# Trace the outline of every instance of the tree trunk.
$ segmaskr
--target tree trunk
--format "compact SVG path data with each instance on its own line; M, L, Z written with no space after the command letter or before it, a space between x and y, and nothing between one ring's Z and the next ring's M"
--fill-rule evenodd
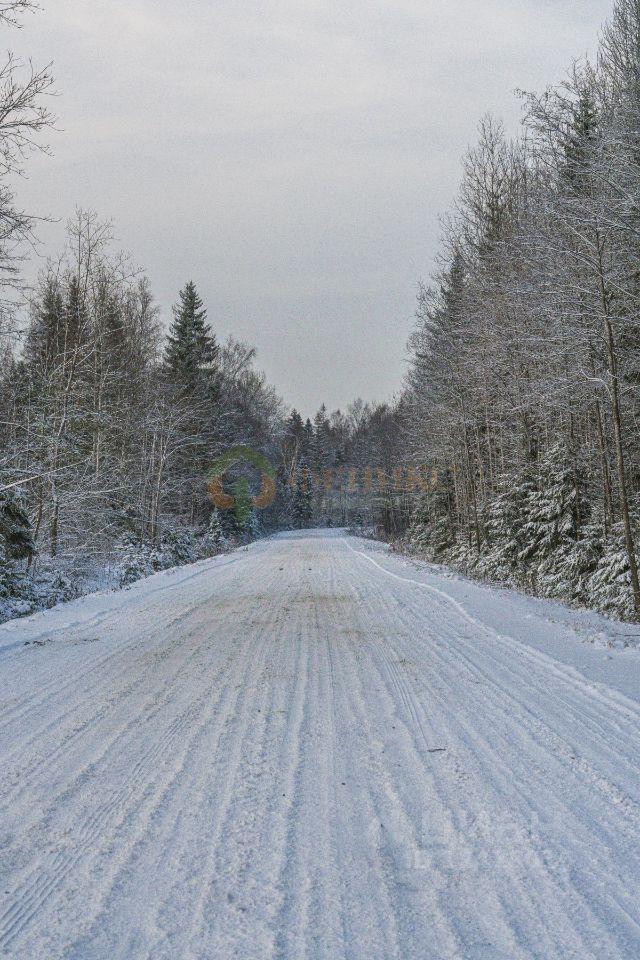
M58 541L58 530L59 508L59 500L57 495L54 492L52 504L52 515L50 529L50 549L51 557L57 557Z
M635 615L640 619L640 586L633 534L630 520L625 472L622 420L620 408L619 384L615 343L609 308L609 298L605 285L601 259L601 247L599 242L600 266L599 275L601 299L604 316L604 329L611 389L612 414L620 499L620 505L623 522L626 549L628 557Z

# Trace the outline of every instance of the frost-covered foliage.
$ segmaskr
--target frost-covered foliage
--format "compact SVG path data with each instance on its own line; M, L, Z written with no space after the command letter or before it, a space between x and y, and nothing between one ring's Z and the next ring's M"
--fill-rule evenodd
M9 490L0 494L0 621L30 611L30 594L33 589L25 570L25 559L30 560L35 551L33 533L28 515L20 498Z
M143 544L131 534L124 534L118 546L119 559L115 566L115 578L118 585L123 587L161 570L194 562L217 554L223 551L229 542L223 532L218 512L214 510L207 529L179 528L167 531L158 544Z
M32 527L28 513L24 504L20 497L10 491L0 492L0 549L5 557L9 560L32 556L35 551L35 546Z
M630 573L628 557L625 548L622 524L617 524L610 536L602 540L595 567L585 584L585 592L586 602L600 610L611 613L625 619L630 619L635 615L630 583Z
M222 550L225 546L227 542L219 510L215 507L210 516L206 537L208 542L213 550Z
M32 532L28 517L19 499L5 497L0 504L0 623L41 610L101 588L121 588L156 572L216 555L235 543L224 535L219 514L214 510L207 528L178 527L168 530L156 545L141 544L139 538L131 531L122 535L115 551L115 560L41 557L32 562L34 557Z
M18 617L28 615L41 609L49 608L60 602L73 599L92 589L96 589L101 584L93 577L83 577L80 571L57 569L47 562L29 570L26 569L24 563L8 560L0 552L0 623Z
M417 502L412 519L412 523L409 534L411 542L417 551L430 555L433 560L442 555L454 545L455 539L450 512L450 478L446 476L442 483L430 488L422 493Z
M622 618L630 618L633 613L629 566L621 523L616 524L606 537L603 533L603 518L597 509L590 509L582 493L586 481L567 461L562 449L556 445L542 460L537 470L527 468L505 479L481 520L482 537L479 548L467 530L452 531L449 515L445 509L446 495L442 491L428 492L417 504L407 541L411 550L436 562L446 563L474 576L524 589L538 595L589 606Z

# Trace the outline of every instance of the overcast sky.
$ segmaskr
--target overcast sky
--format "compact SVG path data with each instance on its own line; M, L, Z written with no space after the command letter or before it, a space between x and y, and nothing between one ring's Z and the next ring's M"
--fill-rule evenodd
M20 185L20 199L29 209L61 220L42 229L43 256L56 253L63 243L64 223L78 204L114 220L119 242L147 272L166 323L179 286L192 277L199 289L219 338L232 334L257 346L259 363L287 401L311 415L320 403L342 408L354 397L388 399L401 383L418 279L430 275L438 247L439 219L456 193L462 153L474 138L478 117L491 110L515 133L521 109L514 88L539 89L560 78L573 59L595 50L599 28L611 8L610 0L220 0L40 0L43 10L4 42L39 63L54 60L60 132L52 136L53 157L31 161L29 181Z

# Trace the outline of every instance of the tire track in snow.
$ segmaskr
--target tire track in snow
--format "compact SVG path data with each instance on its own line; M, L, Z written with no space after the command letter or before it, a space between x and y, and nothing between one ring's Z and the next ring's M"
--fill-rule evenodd
M515 695L514 690L527 691L530 697L533 687L533 678L530 672L519 671L512 661L496 657L491 649L482 648L482 657L492 663L494 670L490 673L477 662L478 647L464 636L453 632L451 625L447 624L442 632L442 636L449 635L456 646L457 657L464 662L471 676L483 684L483 699L489 689L494 693L494 707L506 715L503 700L508 699L521 718L521 727L530 731L532 742L537 743L546 740L554 741L556 753L563 755L566 765L576 769L587 775L592 785L603 792L607 798L622 807L631 819L640 824L640 807L635 800L626 795L609 779L601 775L583 758L576 756L578 748L557 733L548 721L541 719L522 698ZM616 755L632 777L638 769L624 754L616 750ZM577 706L569 712L588 719L587 711L592 702L589 697L585 697L580 714ZM549 701L549 684L547 680L543 689L535 688L536 699ZM612 754L611 736L605 738L597 733L604 753ZM640 732L640 725L627 731L627 748L630 739L635 740ZM503 675L506 671L510 675L508 684L497 684L493 674ZM446 661L441 658L439 662L446 670ZM533 736L533 729L538 731L539 736ZM565 710L565 700L559 699Z
M303 596L298 619L291 622L303 640L307 660L304 701L298 707L287 769L292 799L285 810L288 823L281 818L281 864L277 884L281 894L280 910L275 921L276 936L273 956L279 960L311 955L319 959L345 956L344 912L341 898L339 911L335 908L342 879L337 865L331 813L335 808L336 784L331 775L335 769L335 747L329 666L327 655L326 623L334 622L332 615L350 609L349 601L341 598L330 568L319 571L321 586L314 590L308 582L300 584Z
M496 658L490 649L483 648L482 653L484 659L491 659L498 671L510 670L514 678L507 687L497 685L490 674L472 659L473 653L477 653L477 645L469 643L463 635L455 634L454 639L458 647L464 646L472 655L465 658L470 671L481 676L483 683L492 685L502 695L511 698L520 710L526 712L539 725L544 726L549 737L557 736L551 727L534 714L521 698L516 698L513 693L514 689L527 690L531 688L532 675L518 670L511 661ZM590 774L594 781L604 787L606 793L627 808L635 819L640 817L640 805L631 798L621 794L611 782L597 773L593 768L589 768ZM570 681L587 705L591 705L593 692L589 684L581 683L571 676ZM441 594L439 590L421 582L401 577L386 570L365 554L353 551L370 560L380 570L388 575L411 584L422 586ZM476 621L465 613L466 618L499 641L512 640L498 633L491 628ZM638 722L626 728L624 745L628 748L629 740L637 738L640 731L640 716ZM567 760L575 760L575 747L565 740L563 751ZM636 772L626 753L618 752L619 758L632 772ZM527 654L530 649L514 640L518 653ZM611 736L602 739L602 747L611 750ZM544 690L539 693L548 695L548 679ZM584 717L588 706L583 706L581 716ZM585 771L588 765L582 759L582 767ZM565 672L560 670L560 676L565 679ZM596 691L596 699L602 699L601 695ZM446 629L451 634L451 624ZM457 607L461 607L456 601L452 601ZM577 714L577 706L571 711ZM611 701L617 706L617 699Z
M77 866L84 854L93 848L104 835L105 830L113 827L119 813L126 804L131 801L142 783L144 789L143 775L155 767L162 754L166 753L187 727L194 714L193 705L174 721L144 757L136 763L131 773L133 786L127 785L115 791L109 799L103 801L78 825L71 852L63 850L44 860L18 888L0 916L0 947L6 950L19 934L28 924L36 912Z
M91 683L84 688L85 702L92 702L95 692L104 685L107 665L113 664L117 666L123 655L137 648L153 637L159 638L167 630L172 629L195 612L193 608L174 617L164 623L156 623L139 633L132 627L130 641L121 643L116 649L105 656L96 660L90 659L91 666L79 675L75 670L68 670L66 682L60 682L59 649L49 647L39 650L21 651L22 656L31 658L45 653L53 668L50 684L38 684L38 693L13 710L0 715L3 731L7 737L11 737L11 724L21 725L26 716L32 715L40 708L45 707L47 711L47 722L44 727L34 731L32 741L37 741L46 730L54 727L74 711L77 701L61 713L51 717L50 712L53 705L58 702L64 705L68 703L67 696L70 690L78 691L81 683L87 678ZM71 642L65 641L63 647L80 645L82 638ZM143 614L145 623L149 622L149 612L144 610ZM83 645L82 652L86 654L90 648Z
M480 755L486 757L486 770L489 775L485 782L491 783L491 778L495 779L501 769L505 771L504 781L505 785L513 782L513 770L506 767L503 758L513 752L513 742L503 739L500 745L502 750L497 749L485 739L480 745ZM574 895L579 896L584 908L587 912L576 923L574 929L574 937L580 937L580 927L590 928L592 933L604 939L603 948L608 950L606 956L617 957L616 950L620 948L609 938L605 927L600 921L596 920L593 910L587 903L584 897L575 890ZM451 644L455 646L455 656L459 657L462 653L460 648L462 644L477 653L477 645L473 645L457 635L451 635ZM548 866L540 856L539 851L535 857L538 861L540 881L543 885L548 881ZM465 724L465 736L472 742L477 739L474 724ZM438 664L438 670L433 672L439 677L446 675L447 661L440 656ZM530 741L523 750L523 756L531 755L531 749L532 743L539 747L539 741L531 735ZM525 804L530 803L530 794L524 790L519 790L520 802ZM588 846L590 839L593 843L593 835L582 828L583 842ZM510 734L518 730L518 725L514 723L514 717L510 716ZM556 794L556 801L558 809L563 808L562 794ZM498 700L494 697L492 704L492 711L497 717ZM493 683L494 689L498 695L509 693ZM588 943L584 941L584 956L591 955ZM477 706L481 717L483 710L483 702L478 700ZM547 897L545 901L549 910L548 904L557 902L551 897ZM542 751L544 758L548 760L553 759L549 753ZM486 691L483 687L482 698L486 704ZM536 808L533 812L540 814L540 809ZM493 730L495 740L496 734L494 723ZM614 878L619 883L620 877ZM451 625L447 633L451 633ZM524 683L521 688L526 689ZM594 922L597 927L594 931ZM555 947L550 944L551 950ZM430 687L427 692L431 694ZM430 653L435 652L431 648ZM446 701L446 697L441 698ZM567 891L557 891L561 893ZM591 918L590 922L587 917Z
M239 713L234 717L227 715L227 724L230 728L227 742L222 736L221 749L225 758L225 766L220 772L219 793L216 797L206 837L207 845L201 868L201 879L193 903L185 941L185 957L199 958L199 945L209 926L206 909L211 894L215 889L217 873L217 860L224 824L234 801L234 790L248 741L252 733L251 723L252 703L250 697L245 697L242 701ZM265 636L260 648L260 654L251 658L247 679L238 687L246 692L252 689L257 689L259 677L264 664L264 652L267 641Z
M450 923L451 944L447 953L442 955L460 960L486 949L488 956L514 959L525 956L506 911L501 910L498 897L494 895L491 930L483 930L480 916L463 931L450 919L451 903L459 883L459 875L448 862L453 855L457 865L464 864L464 872L469 873L473 866L473 850L466 841L464 831L480 812L468 792L461 793L464 805L460 806L460 796L443 789L440 772L447 760L429 753L429 744L435 741L425 734L423 708L394 664L394 658L401 657L393 643L385 640L384 644L376 640L375 608L370 608L370 618L363 621L363 630L372 640L374 662L389 703L387 728L403 730L409 751L405 763L404 793L411 781L410 771L420 770L421 781L429 787L428 806L421 808L419 800L413 799L411 808L406 808L407 817L412 819L416 830L413 851L399 854L413 875L412 886L436 885L437 905L431 907L431 917L438 917L440 923ZM396 835L395 848L402 851L405 843L402 828L390 821ZM393 739L395 758L402 756L397 733ZM370 677L366 691L371 701L372 690ZM492 893L486 890L484 910ZM455 846L451 847L449 841L455 835ZM474 876L471 883L476 884L478 876ZM376 701L379 712L382 704ZM401 781L396 777L399 790Z
M217 677L219 681L217 694L213 697L209 689L203 701L205 708L197 724L191 726L191 737L180 745L178 763L173 766L169 777L148 808L143 819L138 816L134 820L132 837L125 843L126 857L117 858L107 884L103 883L100 901L95 911L90 931L65 951L65 960L83 960L87 954L100 947L101 937L109 926L109 918L126 916L130 938L122 944L118 956L129 957L128 948L144 932L145 953L154 956L162 941L161 903L152 913L145 902L136 897L137 882L149 871L157 871L161 860L170 861L180 852L180 828L189 804L195 804L211 784L212 760L217 754L224 724L237 707L244 681L255 658L260 656L260 642L255 638L231 655ZM105 954L110 948L104 945Z
M166 755L196 719L199 709L209 700L209 691L205 688L199 699L191 702L169 725L162 735L133 766L127 774L128 780L106 800L101 801L87 817L81 818L68 848L47 858L21 884L0 917L0 947L7 948L30 921L34 914L78 865L82 859L119 821L119 814L124 815L127 807L137 794L146 789L145 776L155 770L161 757ZM113 745L97 760L79 772L74 783L65 791L68 797L73 795L76 782L90 780L89 772L95 774L97 765ZM165 698L165 703L157 703L149 718L151 722L171 700ZM196 648L190 652L190 660L201 650L203 642L201 637ZM58 797L52 800L50 809L55 810L62 800ZM180 672L187 672L187 667L183 664ZM172 678L163 685L168 689Z
M438 835L442 838L441 850L446 862L452 855L456 870L473 878L465 884L479 882L479 862L481 851L466 840L469 827L478 824L481 830L480 841L484 847L491 844L491 838L481 836L488 825L483 822L483 810L496 808L496 795L485 806L474 799L478 777L473 777L469 754L459 752L454 744L453 750L458 755L455 765L455 776L463 802L436 786L436 792L441 799L445 814L444 823L450 823L446 829L439 828ZM485 899L494 895L501 904L501 911L494 905L489 914L494 918L501 913L504 924L504 942L497 956L528 956L527 948L532 942L531 932L523 930L521 918L526 904L538 899L542 902L555 904L564 890L558 887L555 898L549 891L550 880L548 868L539 852L530 846L526 830L521 825L517 830L520 837L519 844L524 844L529 871L535 866L538 875L534 894L530 882L524 887L517 873L520 863L516 860L513 866L502 863L502 869L508 869L510 891L518 891L518 898L513 898L516 906L509 909L506 902L494 891L485 889ZM485 739L476 737L473 724L460 721L458 726L467 742L477 744L479 755L489 759L490 778L481 778L485 784L502 784L501 796L504 813L508 814L507 793L512 779L499 750ZM496 947L495 935L475 931L492 957ZM450 910L457 898L457 890L447 887L442 899L443 910ZM475 911L467 904L461 903L458 914L467 913L465 937L473 926L472 918ZM546 943L540 944L545 956L563 947L557 943L545 937ZM582 923L574 926L572 938L581 937L581 926L589 926L582 917ZM459 957L465 956L471 947L463 937ZM447 754L452 753L450 729L442 741L448 743ZM519 799L526 804L530 796L524 791L520 791ZM437 761L439 766L448 766L448 757ZM512 842L516 825L511 823L510 828ZM507 771L507 775L501 779L500 769ZM557 909L546 906L547 914ZM510 935L516 940L509 946ZM545 891L545 896L540 897L539 890ZM585 943L585 956L590 955ZM446 785L448 779L445 775L442 782ZM508 753L509 743L503 744ZM437 820L444 820L441 813Z
M387 576L396 580L415 585L430 592L442 600L453 609L470 625L502 642L512 650L536 663L549 672L562 679L568 686L578 689L580 693L602 702L607 709L608 718L612 709L630 717L636 722L640 721L640 708L622 694L601 684L587 683L583 677L572 668L561 664L552 657L525 644L506 634L500 632L485 622L473 617L461 603L443 590L425 582L405 577L388 570L367 554L354 548L344 539L343 544L353 553L362 557Z
M63 775L73 777L72 785L89 779L120 745L122 740L132 733L136 736L141 715L151 721L172 698L174 682L191 669L191 661L200 653L201 641L196 639L196 644L185 661L184 650L196 635L192 629L186 636L171 639L171 651L178 654L176 668L166 676L165 671L173 666L168 657L163 658L163 673L149 673L148 661L139 657L134 663L141 675L120 689L110 690L111 684L124 674L102 678L102 689L110 693L99 710L90 715L68 736L62 731L58 731L59 746L36 758L27 769L19 769L19 792L17 796L8 793L3 807L10 812L30 785L31 779L20 786L20 781L27 773L30 778L37 772L40 781L49 769L53 769L62 757L75 746L76 741L90 733L98 740L94 751L85 740L83 766ZM148 683L151 677L153 684L144 698L133 704L125 701ZM47 805L43 815L60 803L60 796L51 796L51 781L47 785ZM42 798L32 798L30 805L32 817L38 815L42 818ZM122 725L117 725L117 709L119 705L128 710L128 716L123 717ZM112 728L108 732L97 727L102 720L111 722ZM24 829L30 824L22 816L21 822ZM68 803L70 793L68 785L64 794ZM28 742L22 750L28 755ZM127 676L132 665L127 663ZM69 760L73 761L75 754L71 753ZM95 705L95 692L91 702ZM140 653L146 658L144 648ZM73 714L73 707L68 713Z
M0 723L5 724L33 712L35 706L50 705L53 692L57 699L61 699L87 677L101 676L104 665L118 660L122 652L136 648L142 641L163 633L190 616L204 601L199 597L197 606L180 612L177 617L170 606L166 611L156 605L148 606L149 597L164 593L202 576L218 574L221 570L226 576L226 568L242 560L253 559L253 554L243 552L221 562L221 556L204 562L204 568L177 578L175 570L160 573L112 595L105 595L105 601L117 600L116 609L73 620L36 632L28 631L29 643L39 640L49 640L62 633L70 634L75 640L53 643L52 647L24 649L24 641L18 639L14 645L0 645L0 653L5 669L19 667L21 658L45 654L52 667L51 680L47 683L38 682L37 688L31 699L25 698L13 708L0 711ZM90 657L90 666L82 673L73 673L61 684L58 656L61 646L66 648L83 639L79 634L86 634L111 621L117 633L125 610L135 606L126 619L128 637L120 641L118 647L102 658ZM29 627L31 618L0 625L0 636L14 629ZM54 609L51 614L61 614L65 607L95 601L96 595L89 595L80 600ZM46 610L32 615L39 620L46 617ZM204 599L212 600L212 594Z

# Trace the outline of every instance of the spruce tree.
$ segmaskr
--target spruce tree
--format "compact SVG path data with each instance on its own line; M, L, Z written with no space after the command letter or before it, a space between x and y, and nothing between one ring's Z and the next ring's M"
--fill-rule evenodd
M89 333L89 323L84 295L78 276L73 275L68 279L66 297L63 308L63 325L62 342L58 345L58 350L63 352L70 352L78 348L87 341Z
M34 302L31 320L27 334L24 353L27 363L31 366L38 367L49 364L56 359L63 346L62 340L64 303L57 278L47 277L44 283L44 287L41 298Z
M304 425L301 417L297 410L294 408L285 423L285 440L297 449L301 446L304 429Z
M35 546L30 518L22 501L19 497L8 491L0 493L0 547L4 555L9 559L29 558L35 551Z
M292 519L295 528L300 529L308 528L312 525L313 513L313 496L311 482L306 460L304 457L299 460L292 504Z
M310 459L313 451L314 437L314 427L309 417L305 422L302 437L302 445L301 449L302 455L305 459Z
M220 549L225 544L225 538L223 525L220 514L217 508L214 508L210 516L208 527L207 535L211 543L216 549Z
M173 308L174 319L167 340L165 355L165 363L172 379L188 390L193 390L199 382L202 371L211 366L217 358L219 349L215 336L211 333L206 320L207 314L193 282L189 281L179 295L179 301Z
M597 142L598 126L598 112L590 91L586 88L581 94L578 102L574 108L564 148L566 160L566 166L563 172L577 193L584 191L589 173L589 163L592 151Z
M314 467L321 472L331 465L331 443L330 428L325 404L323 403L314 417L313 428L312 458Z

